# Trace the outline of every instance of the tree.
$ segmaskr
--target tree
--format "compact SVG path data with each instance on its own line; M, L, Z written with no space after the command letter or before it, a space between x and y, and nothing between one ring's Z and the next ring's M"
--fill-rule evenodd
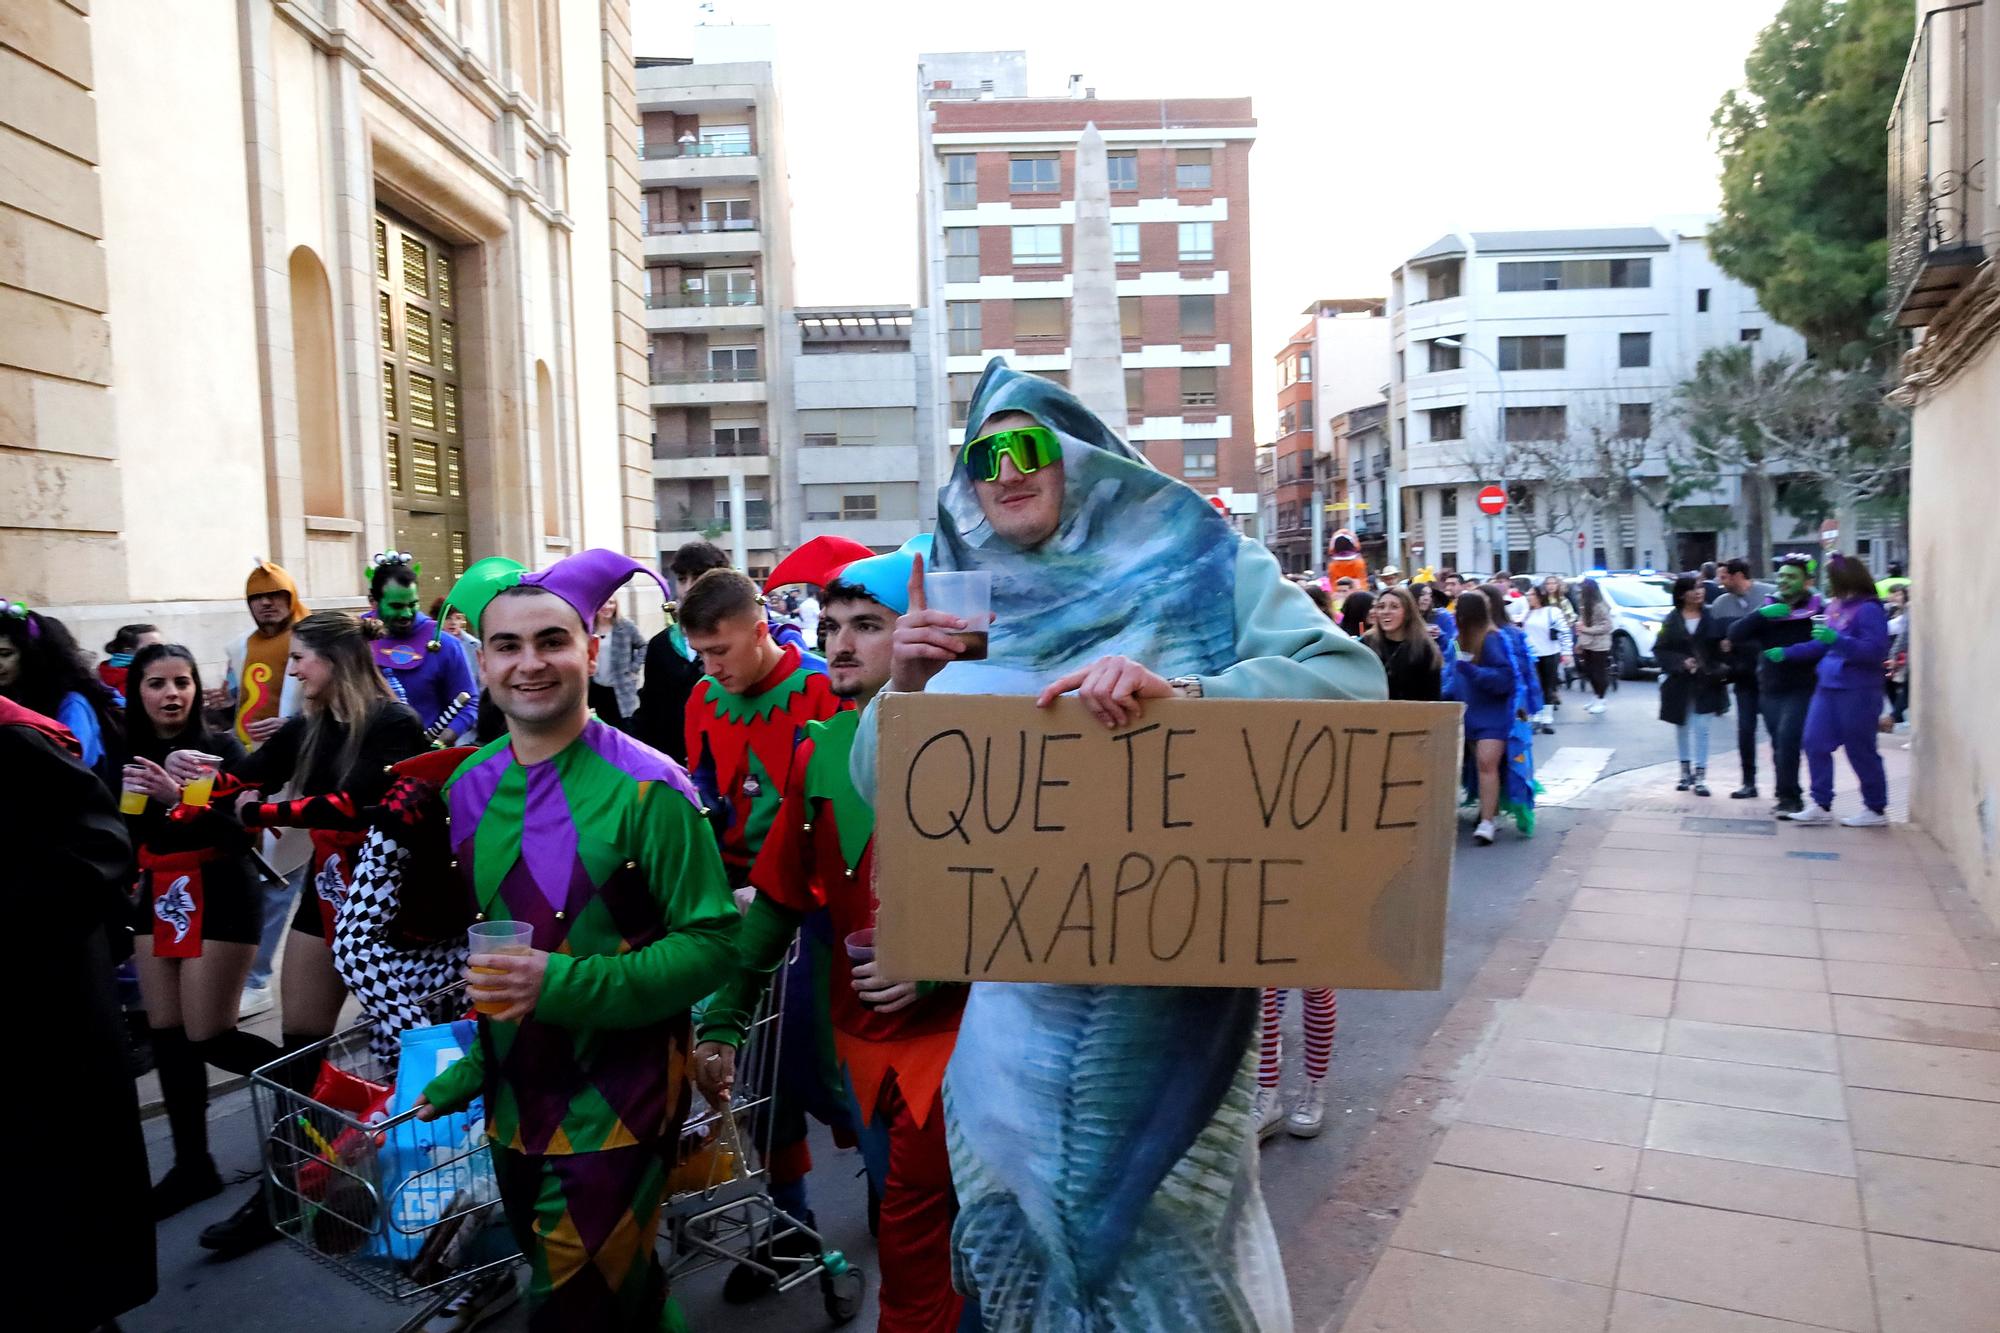
M1770 549L1770 522L1778 477L1798 478L1808 484L1793 487L1793 506L1819 498L1816 517L1833 515L1844 532L1852 532L1861 505L1894 492L1910 465L1908 416L1883 402L1882 372L1872 367L1842 368L1822 362L1795 362L1783 356L1758 359L1750 343L1711 348L1701 356L1694 375L1675 389L1674 410L1685 434L1668 455L1669 483L1677 496L1717 487L1727 475L1738 474L1745 501L1748 546L1754 557Z
M1787 0L1746 59L1744 87L1725 94L1711 121L1721 163L1722 218L1709 235L1710 248L1722 269L1752 287L1770 316L1802 332L1817 355L1836 356L1870 340L1870 325L1883 306L1887 270L1885 129L1912 40L1914 17L1910 0Z
M1447 455L1457 465L1484 481L1505 484L1510 502L1507 512L1494 523L1500 534L1494 557L1497 568L1510 562L1506 533L1517 526L1527 536L1530 564L1537 562L1540 539L1567 536L1590 513L1588 499L1571 467L1567 433L1546 439L1504 441L1476 436L1459 442Z

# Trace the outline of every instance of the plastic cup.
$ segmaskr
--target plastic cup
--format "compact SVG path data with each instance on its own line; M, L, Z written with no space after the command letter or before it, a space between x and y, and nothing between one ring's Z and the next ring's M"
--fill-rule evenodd
M202 776L185 784L182 790L182 804L197 808L207 808L211 803L217 767L204 761L204 767Z
M993 619L991 610L992 580L991 571L927 572L924 581L925 600L929 609L959 618L965 622L966 629L952 632L966 645L957 660L978 661L987 659L990 627Z
M121 814L130 816L142 814L147 807L148 796L145 791L132 788L128 782L122 789L119 808Z
M468 929L468 943L471 956L502 955L524 956L532 951L533 926L529 923L509 920L475 922ZM475 1000L474 1007L477 1012L489 1015L501 1012L510 1006L507 1002ZM469 966L470 972L476 975L500 975L500 969Z
M875 929L871 927L851 933L845 937L844 946L851 962L857 964L867 963L875 958Z

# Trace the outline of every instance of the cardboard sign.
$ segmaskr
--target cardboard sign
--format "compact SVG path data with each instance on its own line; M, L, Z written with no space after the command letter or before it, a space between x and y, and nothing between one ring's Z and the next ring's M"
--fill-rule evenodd
M1428 989L1439 986L1461 757L1459 704L1201 700L1148 701L1139 724L1112 732L1069 698L1044 711L1027 697L891 694L880 698L876 842L877 948L887 974L906 978L1142 985Z

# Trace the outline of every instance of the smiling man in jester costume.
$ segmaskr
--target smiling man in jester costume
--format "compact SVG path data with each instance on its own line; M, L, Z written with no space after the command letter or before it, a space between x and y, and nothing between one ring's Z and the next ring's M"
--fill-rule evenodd
M806 725L832 717L844 706L823 670L808 667L799 647L776 642L757 586L737 570L715 569L703 574L685 590L677 613L687 641L707 673L688 699L685 720L689 772L717 824L722 857L740 904L748 902L752 867L776 818ZM812 1164L805 1117L810 1114L848 1136L847 1103L835 1074L822 981L833 942L824 914L816 914L806 925L807 943L787 973L785 1018L777 1063L769 1167L772 1198L780 1209L809 1227L814 1224L805 1186ZM744 1264L733 1275L723 1294L732 1301L749 1300L768 1288L754 1267ZM808 1238L794 1235L780 1244L803 1246Z
M873 1191L879 1200L880 1322L882 1333L947 1333L959 1325L963 1302L951 1285L950 1230L955 1207L939 1089L963 1008L964 988L896 983L880 975L865 942L863 960L841 945L875 926L873 811L852 785L850 755L860 714L850 709L806 725L776 819L750 874L757 891L739 938L740 972L704 1010L695 1065L698 1085L710 1096L727 1089L759 996L807 917L825 908L835 946L819 991L831 1014L833 1039ZM832 689L841 698L864 705L888 683L895 623L907 609L915 550L875 555L867 547L836 537L818 537L778 565L766 587L805 582L818 587Z
M644 566L615 552L593 548L531 575L513 562L491 557L466 570L449 597L480 635L483 679L509 733L468 757L445 788L452 854L480 919L528 922L534 930L529 954L473 956L470 993L485 1011L474 1048L425 1087L418 1112L425 1118L462 1107L483 1092L496 1176L507 1218L530 1264L530 1328L540 1333L684 1328L668 1297L654 1248L669 1171L688 1103L689 1008L731 975L738 918L713 838L681 766L590 716L585 699L597 645L588 627L596 608Z
M374 556L369 570L371 615L381 620L388 632L371 644L377 666L400 699L411 707L427 730L433 728L447 714L462 693L476 700L478 692L466 654L454 643L444 643L441 626L419 610L417 581L420 570L409 555L391 550ZM451 745L459 735L471 736L475 730L476 710L460 711L440 735L441 743Z
M1254 1115L1258 992L1251 990L974 983L943 1087L958 1215L953 1229L957 1286L976 1302L987 1333L1199 1329L1207 1333L1272 1333L1292 1327L1287 1290L1273 1231L1258 1189ZM1045 705L1073 690L1100 725L1127 726L1152 698L1384 699L1387 682L1375 654L1334 627L1261 545L1239 535L1197 491L1159 472L1062 388L993 360L972 395L968 440L940 497L934 568L992 572L994 618L987 661L959 662L958 621L914 604L897 628L891 690L1034 695ZM875 706L863 716L852 753L857 788L875 791Z

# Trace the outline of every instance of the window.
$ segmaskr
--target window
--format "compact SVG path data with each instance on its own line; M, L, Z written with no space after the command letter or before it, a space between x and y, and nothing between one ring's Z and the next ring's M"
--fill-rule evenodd
M1461 291L1462 261L1454 260L1433 265L1423 270L1426 283L1426 294L1424 299L1432 301L1459 297Z
M1010 193L1057 193L1060 189L1060 160L1055 154L1041 155L1017 155L1009 157L1009 173Z
M1565 368L1565 338L1561 335L1531 335L1500 338L1498 364L1501 371L1558 370Z
M1761 328L1744 328L1739 331L1739 342L1755 342L1761 340Z
M1186 222L1178 224L1178 254L1181 262L1212 262L1214 255L1213 222L1203 221L1199 222Z
M1701 288L1696 291L1696 308L1698 313L1705 313L1709 311L1710 305L1710 288Z
M1650 259L1630 259L1531 261L1503 262L1498 267L1498 291L1508 292L1650 287Z
M1188 479L1212 479L1217 476L1216 443L1213 439L1183 442L1181 476Z
M1183 295L1179 297L1179 329L1183 336L1213 337L1216 325L1215 299L1213 295Z
M966 427L971 395L980 376L980 372L961 372L949 374L952 414L951 419L953 428Z
M1619 338L1619 364L1621 368L1637 368L1648 367L1651 363L1651 334L1644 332L1631 333L1620 333Z
M876 520L878 509L878 497L872 492L855 494L843 493L841 499L840 517L843 521Z
M944 156L944 187L943 208L948 209L967 209L975 207L977 202L977 156L969 153L953 153Z
M799 413L803 444L808 447L866 446L882 443L882 422L874 408L846 408L842 409L806 409Z
M1140 223L1114 223L1111 228L1115 263L1135 263L1140 261Z
M1618 405L1618 436L1625 439L1641 439L1650 437L1652 422L1652 404L1643 402L1639 403L1622 403Z
M1128 368L1123 371L1128 412L1137 414L1142 410L1144 395L1144 368Z
M948 352L952 355L978 355L982 349L982 303L975 301L947 302L948 332Z
M1440 514L1442 518L1453 518L1457 517L1459 494L1455 488L1446 488L1440 492ZM1443 567L1450 568L1455 566L1456 560L1447 558Z
M1215 407L1217 399L1217 371L1215 367L1189 367L1180 368L1180 400L1183 407Z
M1464 410L1461 405L1429 410L1429 438L1434 441L1460 440L1464 438L1463 422Z
M759 378L759 349L753 346L708 348L709 379L720 382L752 381Z
M1184 191L1195 190L1208 190L1212 188L1212 155L1209 149L1182 149L1177 151L1176 162L1175 189Z
M979 229L971 227L945 228L946 248L945 282L976 282L980 275L980 250Z
M1013 304L1016 340L1041 337L1061 338L1064 334L1063 301L1059 298L1016 299Z
M1058 225L1027 225L1011 227L1012 262L1017 265L1061 264L1063 255L1062 228Z
M746 125L736 124L732 125L704 125L700 127L698 146L694 155L707 156L736 156L749 154L751 150L750 128Z
M1559 439L1566 433L1566 412L1563 406L1539 406L1535 407L1508 407L1505 411L1505 433L1507 441L1530 441Z
M761 427L755 424L715 425L712 431L714 456L721 457L744 456L762 456L765 452L762 440Z
M1138 187L1137 153L1133 151L1108 153L1107 157L1109 188L1113 191L1135 191Z
M701 230L708 232L752 230L755 226L751 201L747 199L706 199L702 201Z
M1302 351L1297 358L1297 380L1305 382L1310 382L1312 378L1312 364L1310 352Z
M1428 370L1433 373L1457 370L1461 368L1463 348L1457 345L1449 346L1444 345L1438 340L1429 340L1426 344L1428 351Z
M1121 338L1141 339L1143 335L1142 308L1142 297L1118 297Z

